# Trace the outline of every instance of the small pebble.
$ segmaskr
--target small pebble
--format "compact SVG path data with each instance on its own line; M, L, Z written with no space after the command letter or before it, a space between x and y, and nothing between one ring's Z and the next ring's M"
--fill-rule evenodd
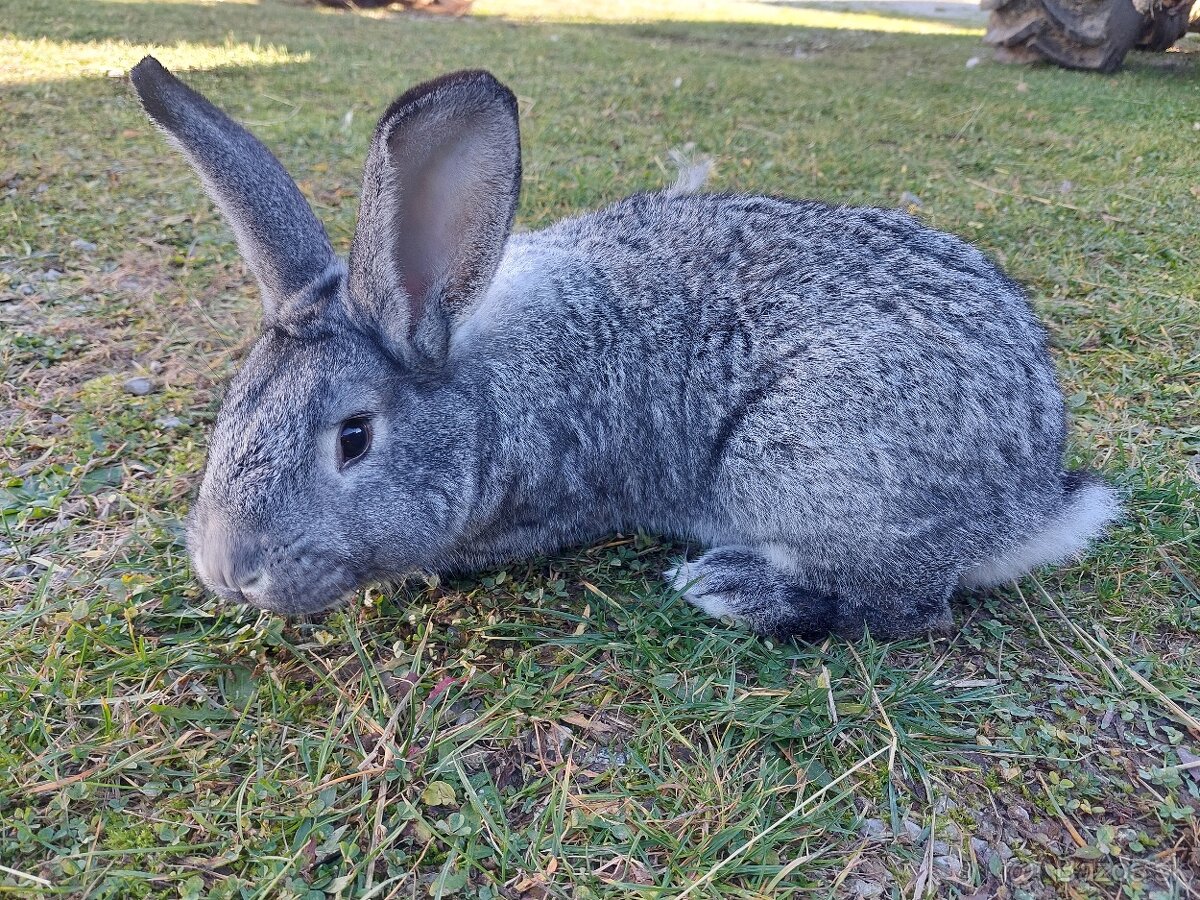
M934 862L935 867L947 875L955 877L962 873L962 863L958 858L953 856L944 855L935 857Z
M171 430L182 426L183 424L182 420L176 416L168 416L156 420L155 424L164 429Z
M52 282L58 281L63 277L63 273L56 269L52 268L46 270L42 273L41 278L43 281Z
M923 826L909 819L904 819L903 824L904 828L910 839L915 842L920 839L924 830Z
M155 387L152 381L148 378L139 376L128 379L124 383L124 388L127 392L137 396L144 396L153 392Z
M84 252L91 252L97 250L97 244L78 238L71 241L70 246L75 249Z
M1192 753L1186 748L1181 746L1177 748L1177 753L1181 764L1188 767L1182 771L1195 781L1200 782L1200 766L1195 765L1200 762L1200 758Z
M923 206L923 204L919 197L913 193L905 190L900 196L900 201L902 205L918 207L919 208Z
M882 896L884 889L883 885L878 883L859 878L851 882L850 887L850 894L855 897L864 899L875 898Z
M18 293L24 296L29 296L35 293L35 288L30 284L21 284L17 289Z
M865 819L860 828L860 833L864 836L870 838L881 838L886 837L889 833L889 828L882 820L875 818Z
M1015 819L1020 821L1027 825L1030 823L1030 815L1027 809L1017 804L1010 804L1007 808L1007 812L1010 819Z
M51 415L50 422L53 425L59 426L67 424L67 418L59 414L56 413Z
M1063 180L1059 186L1059 193L1065 194L1070 193L1073 189L1073 183L1069 180Z
M976 837L972 837L970 843L973 851L981 863L986 864L992 853L992 850L986 842Z
M978 66L982 61L981 57L973 56L966 61L965 66L968 69L972 69Z

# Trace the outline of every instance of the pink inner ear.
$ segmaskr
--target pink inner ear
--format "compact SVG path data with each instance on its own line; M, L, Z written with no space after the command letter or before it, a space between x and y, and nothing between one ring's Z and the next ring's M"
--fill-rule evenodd
M416 273L408 272L403 275L403 284L409 299L409 314L408 331L410 338L414 335L422 318L429 288L428 281Z
M415 273L408 272L404 274L403 280L404 288L410 300L415 304L420 304L424 299L428 286L422 278Z

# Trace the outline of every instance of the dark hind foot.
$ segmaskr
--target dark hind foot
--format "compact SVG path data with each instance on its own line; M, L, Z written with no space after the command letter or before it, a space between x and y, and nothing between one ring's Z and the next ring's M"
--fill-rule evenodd
M856 639L868 629L876 639L889 639L948 627L952 622L948 601L957 577L926 584L853 589L805 571L786 549L773 545L762 548L743 546L717 547L664 573L670 585L693 604L715 618L729 617L762 635L780 638L816 639L835 632Z
M669 583L691 603L715 618L729 617L762 635L780 638L792 637L819 638L833 630L836 620L837 599L833 593L810 587L768 560L762 552L752 547L731 546L712 549L694 561L682 563L665 574Z

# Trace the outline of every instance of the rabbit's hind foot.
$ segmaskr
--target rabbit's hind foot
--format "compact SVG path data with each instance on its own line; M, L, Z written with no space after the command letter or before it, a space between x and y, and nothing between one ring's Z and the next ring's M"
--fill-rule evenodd
M711 549L694 561L684 561L664 574L669 584L689 602L715 618L730 618L762 635L777 638L819 639L833 632L853 638L862 636L864 629L880 640L947 628L952 622L948 601L957 577L938 579L936 583L906 586L903 590L858 589L851 591L805 572L785 548L770 544L759 547L733 545Z
M837 598L833 593L809 587L802 578L785 567L781 554L771 547L725 546L710 550L694 561L683 561L676 567L664 573L668 583L688 601L714 618L730 618L762 635L781 639L793 636L815 638L828 634L834 627L837 611Z

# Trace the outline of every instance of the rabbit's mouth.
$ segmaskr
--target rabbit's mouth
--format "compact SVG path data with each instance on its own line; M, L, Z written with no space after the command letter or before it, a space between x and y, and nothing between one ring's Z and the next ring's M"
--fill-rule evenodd
M263 607L282 614L293 615L322 613L341 606L350 601L356 590L362 587L369 578L366 574L353 572L332 565L319 575L306 581L302 586L289 587L281 586L281 590L264 598L273 605Z
M343 598L339 596L316 604L310 598L298 598L294 596L277 597L260 595L254 596L240 594L230 599L235 602L272 612L290 616L320 614L341 604Z
M303 577L295 580L274 575L266 569L251 580L242 579L236 588L223 578L213 578L209 572L200 571L200 580L211 590L225 601L249 606L289 616L312 615L322 613L342 605L366 580L363 576L348 571L335 563L325 567L318 572L306 572Z
M368 580L369 574L333 548L317 546L303 535L275 535L247 533L230 526L224 516L194 514L189 524L188 544L194 571L203 584L227 602L243 604L287 615L316 614L340 605L346 597Z
M226 602L250 606L290 617L322 615L349 603L356 592L368 585L376 585L382 588L395 588L403 584L408 577L420 574L423 570L413 568L398 574L389 570L373 571L357 574L342 570L334 571L330 569L319 583L306 583L304 591L261 592L251 596L241 591L220 589L208 586Z

